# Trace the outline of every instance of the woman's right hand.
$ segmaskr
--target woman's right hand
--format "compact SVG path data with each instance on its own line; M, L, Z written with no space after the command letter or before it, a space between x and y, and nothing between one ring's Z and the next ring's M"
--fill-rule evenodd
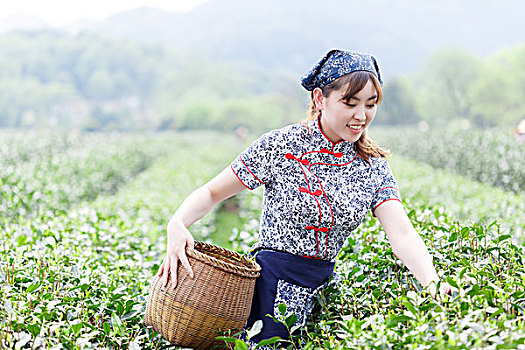
M157 277L162 275L162 285L167 286L170 271L173 290L177 285L177 273L178 261L180 260L183 266L187 271L191 279L194 277L193 273L185 252L186 246L188 246L193 249L194 247L194 240L191 234L181 221L173 218L168 222L167 233L168 240L167 245L167 253L165 258L157 273Z

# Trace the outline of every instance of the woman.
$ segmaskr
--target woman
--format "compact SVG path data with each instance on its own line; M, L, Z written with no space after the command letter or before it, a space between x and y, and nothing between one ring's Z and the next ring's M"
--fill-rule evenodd
M186 244L193 248L194 240L187 228L203 216L215 205L247 188L252 190L264 183L265 189L259 239L253 250L262 272L256 283L253 304L247 327L259 319L263 320L263 329L253 340L258 341L275 336L288 337L286 329L264 315L280 315L276 305L285 302L289 313L295 313L302 325L311 310L314 292L325 286L334 269L334 261L349 234L358 227L369 210L377 217L386 232L394 252L411 271L423 286L428 286L433 295L438 277L427 249L403 209L395 180L385 159L386 153L367 138L366 131L376 114L377 105L382 99L382 79L374 56L351 51L331 50L301 79L302 86L311 93L310 117L306 121L268 132L257 139L214 179L192 193L181 205L169 222L167 230L168 240L167 255L158 273L166 286L170 271L173 289L177 283L177 266L179 260L193 278L192 271L185 253ZM440 292L450 293L453 287L441 282Z

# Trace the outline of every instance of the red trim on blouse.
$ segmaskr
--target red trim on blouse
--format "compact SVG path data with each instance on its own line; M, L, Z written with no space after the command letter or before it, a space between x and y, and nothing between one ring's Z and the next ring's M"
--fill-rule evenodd
M349 142L343 139L339 141L334 143L334 142L329 139L322 130L320 124L321 113L320 112L317 118L317 124L318 128L322 134L332 145L332 150L334 147L334 146L340 143L345 142Z
M337 166L343 166L351 164L356 158L357 157L357 153L352 160L350 162L346 163L339 164L325 163L311 163L309 167L310 172L313 165L320 165Z
M316 236L317 250L313 257L304 255L302 256L305 257L315 259L322 259L326 257L328 251L327 240L328 242L328 237L333 227L334 221L333 209L324 190L319 177L310 171L312 166L317 164L321 165L336 166L343 166L351 164L356 159L357 153L350 162L341 164L321 163L311 163L306 159L301 159L306 155L312 153L317 153L330 154L340 159L344 154L341 152L334 152L335 145L344 142L349 142L344 139L335 143L333 142L325 135L320 126L320 113L317 119L317 126L322 135L332 144L332 151L324 148L318 151L309 151L298 157L288 152L285 156L286 159L292 159L298 161L301 169L303 172L307 185L308 189L301 187L298 188L300 192L309 194L313 196L318 205L319 213L319 226L321 225L322 217L322 211L320 201L315 197L323 194L324 198L330 209L331 219L330 227L322 227L306 226L305 229L310 230L314 230ZM308 179L308 177L302 165L308 166L308 169L312 175L316 178L321 188L321 189L314 192L310 189L310 185ZM317 257L320 249L319 232L327 233L325 239L325 251L323 257Z
M233 168L233 165L230 165L231 168L233 172L242 184L248 189L253 190L253 189L247 186L241 179L238 175Z
M372 213L375 218L375 214L374 212L377 208L378 207L382 204L388 201L394 200L399 202L402 203L398 198L389 198L391 199L387 199L383 201L378 204L372 209Z
M386 187L381 189L377 191L376 190L376 194L382 191L382 190L389 189L389 188L394 189L398 191L399 191L398 188L390 186L391 187Z
M240 159L241 161L250 173L251 174L262 184L266 184L258 178L258 177L253 174L253 173L244 162L242 158L242 155L240 155Z
M322 258L313 256L302 255L302 257L311 259L322 260Z
M333 210L329 201L328 200L326 193L318 176L314 174L313 175L317 178L319 185L320 185L324 195L326 201L329 206L331 213L331 224L328 233L325 238L325 252L323 256L323 258L326 257L327 253L327 242L329 234L331 231L333 227L334 219Z
M295 157L293 154L289 153L288 152L285 156L286 159L292 159L296 160L302 164L308 166L310 162L309 161L305 159L301 159L302 155L300 158Z
M306 226L305 229L310 230L315 230L316 232L318 231L325 232L325 233L329 231L329 228L327 227L322 227L318 228L313 226Z
M301 157L301 158L308 154L315 153L331 154L332 155L338 158L340 158L344 155L343 154L342 152L333 153L335 152L329 150L325 148L323 148L319 151L311 151L304 153Z
M314 196L318 196L322 194L323 194L323 192L322 190L318 190L314 192L312 192L307 189L303 187L299 187L298 190L303 193L307 193Z

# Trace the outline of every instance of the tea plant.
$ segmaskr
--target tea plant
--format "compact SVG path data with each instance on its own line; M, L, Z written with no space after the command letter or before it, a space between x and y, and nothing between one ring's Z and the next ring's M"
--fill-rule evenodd
M350 236L338 259L336 269L342 280L337 286L329 287L319 298L320 305L303 334L297 335L295 341L306 349L450 349L525 348L525 269L523 265L525 251L523 245L512 240L514 231L510 229L502 230L497 221L479 221L491 217L514 218L519 228L523 227L520 197L497 189L489 189L490 200L497 203L508 202L513 206L507 211L488 212L496 206L475 205L462 213L456 206L449 209L441 203L458 201L468 207L468 191L472 200L489 201L484 192L488 187L472 181L395 155L390 161L400 185L405 207L414 225L428 246L439 274L443 280L459 288L459 295L430 297L395 256L377 220L368 216L361 227ZM243 242L255 242L258 229L257 223L263 191L257 190L244 193L241 201L246 225L232 234L232 241L237 248L245 252L249 247ZM447 194L440 192L448 185L452 188ZM436 184L437 178L445 183ZM468 220L459 221L456 216Z
M525 228L525 221L523 217L525 210L525 193L517 194L505 191L500 188L488 185L472 180L467 177L451 173L444 169L436 169L427 164L415 161L395 154L389 160L391 166L398 183L402 196L411 202L442 206L454 217L463 222L478 222L482 220L486 222L499 221L503 230L507 231L517 240L523 240L523 235Z
M117 193L105 191L99 185L96 200L86 199L55 215L48 215L49 207L33 217L17 216L3 225L0 251L0 348L104 349L156 349L165 347L169 344L154 332L145 328L142 319L150 279L157 270L166 249L165 228L169 215L189 192L209 179L229 163L232 152L219 153L215 145L221 140L225 149L239 147L238 143L222 135L212 134L204 135L166 135L160 143L153 137L140 146L145 153L157 153L150 167L130 178L125 188L120 187ZM100 177L106 167L118 167L125 159L101 157L90 161L91 178ZM191 228L197 239L205 239L213 224L214 212ZM100 144L96 146L111 151L112 141L103 142L99 139ZM53 208L60 198L55 196L56 203L45 201ZM77 154L71 149L68 154Z
M525 143L515 140L511 132L502 131L498 129L484 130L430 129L423 131L416 128L377 128L372 131L372 137L381 144L389 146L394 153L400 154L431 165L437 168L441 168L463 174L475 180L511 191L515 193L522 193L525 189L525 169L523 165L525 160Z
M190 192L210 179L230 163L245 145L229 136L215 133L199 134L194 133L142 135L26 135L7 133L0 140L0 176L2 195L0 202L0 347L11 349L164 349L170 346L162 337L141 323L150 282L165 254L167 221L178 205ZM430 297L394 255L384 233L375 219L368 217L357 231L351 234L338 259L336 270L342 279L319 295L319 305L304 330L295 329L293 342L266 342L266 346L312 349L402 349L524 348L525 279L523 246L512 239L516 227L524 227L519 215L521 197L483 186L427 166L393 156L392 163L409 216L434 256L437 268L443 279L459 288L459 295ZM223 232L238 250L245 251L255 241L258 228L263 188L253 191L244 191L238 197L242 225L233 232ZM222 208L218 207L190 228L196 239L218 242L214 225ZM448 197L435 183L438 179L453 189ZM503 218L506 230L488 220L495 216ZM491 207L483 191L488 191L494 202L508 204ZM248 346L239 340L236 346Z
M93 200L101 193L115 193L121 185L125 184L129 179L145 169L153 159L154 155L145 153L140 147L140 138L115 137L113 141L102 142L107 136L101 135L96 137L88 136L79 138L69 137L58 137L58 151L48 144L43 149L35 150L37 157L27 150L19 151L28 146L18 147L18 155L3 160L4 166L0 167L0 218L8 221L15 220L19 217L36 217L46 211L51 216L63 213L74 204L84 200ZM12 145L4 144L5 148L9 149ZM50 135L48 139L54 139L54 135Z
M415 207L405 202L409 216L428 246L441 279L460 289L459 293L451 296L439 295L434 298L428 294L394 255L386 237L375 218L368 218L356 232L350 235L348 242L338 257L336 271L342 281L329 287L318 297L319 305L303 333L295 336L295 343L306 349L458 349L521 349L525 340L525 247L513 243L510 235L502 233L496 222L486 225L481 223L461 224L438 207Z

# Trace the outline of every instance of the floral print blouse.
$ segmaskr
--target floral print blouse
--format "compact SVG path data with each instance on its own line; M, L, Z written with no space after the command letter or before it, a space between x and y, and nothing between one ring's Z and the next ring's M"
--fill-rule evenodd
M231 168L238 178L250 191L261 185L265 186L259 236L254 248L267 248L318 259L335 260L346 239L360 224L370 209L372 212L384 202L391 200L400 201L400 195L395 180L386 159L370 157L370 165L356 154L352 143L344 140L333 144L320 129L319 118L306 122L306 126L298 123L265 133L257 139L231 163Z

